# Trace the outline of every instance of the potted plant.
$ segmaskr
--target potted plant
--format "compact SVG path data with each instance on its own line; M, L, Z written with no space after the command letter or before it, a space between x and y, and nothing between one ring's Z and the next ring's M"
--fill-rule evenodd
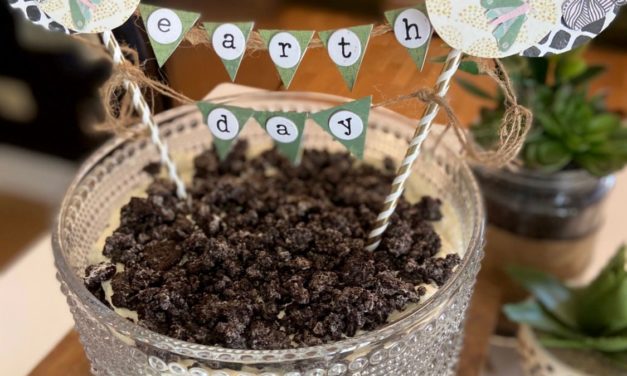
M504 311L510 320L521 324L519 335L519 346L524 362L524 368L527 374L540 375L558 374L579 375L623 375L627 373L627 282L626 247L622 246L613 258L596 278L586 287L572 288L565 285L553 276L533 270L516 267L510 270L511 276L532 294L533 298L524 302L505 306Z
M589 83L604 71L603 67L587 65L580 49L566 54L545 58L512 57L503 60L520 103L530 109L534 116L533 124L516 165L500 169L478 166L474 168L485 197L490 225L488 229L485 268L494 270L502 281L502 302L512 302L521 298L524 292L506 279L502 267L510 264L531 266L566 279L578 276L588 264L594 244L595 235L603 220L602 203L616 181L612 174L624 166L627 161L627 128L621 125L620 115L605 108L604 95L590 95ZM492 101L493 105L481 109L479 119L470 127L474 138L480 145L489 147L498 137L497 130L505 110L502 92L494 95L476 86L469 81L460 78L459 84L473 94ZM467 61L461 66L465 71L478 74L479 70L473 62Z

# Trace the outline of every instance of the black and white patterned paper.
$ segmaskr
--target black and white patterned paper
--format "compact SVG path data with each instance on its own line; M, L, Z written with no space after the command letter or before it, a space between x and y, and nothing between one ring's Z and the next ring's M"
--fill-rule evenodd
M62 25L52 19L40 9L37 0L8 0L9 5L13 8L18 10L29 20L33 23L41 26L48 30L62 33L69 34L69 30Z

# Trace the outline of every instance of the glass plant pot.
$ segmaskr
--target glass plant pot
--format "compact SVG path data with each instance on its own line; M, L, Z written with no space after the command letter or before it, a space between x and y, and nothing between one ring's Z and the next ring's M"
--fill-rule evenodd
M501 169L497 170L483 167L475 167L474 171L480 184L486 203L489 224L487 232L486 257L484 267L499 273L503 273L502 269L509 265L524 265L548 272L562 280L573 279L580 275L588 265L594 249L595 236L603 221L603 202L615 182L615 177L611 176L600 178L595 177L582 170L568 171L551 174L545 174L523 170L514 172ZM510 282L506 275L501 275L502 302L514 302L522 299L526 294L522 289Z
M115 139L101 148L85 162L71 186L63 202L53 237L53 249L62 291L66 296L94 375L179 375L202 376L261 375L267 376L402 375L452 375L456 366L463 333L463 320L482 257L484 214L478 187L470 170L450 149L444 146L422 156L414 171L437 196L450 203L459 218L464 251L463 261L448 282L420 306L402 313L399 319L380 329L326 345L288 350L266 351L235 350L188 343L155 333L122 318L106 307L84 287L81 277L88 261L88 254L105 228L113 211L127 200L131 192L147 184L149 177L141 171L145 165L158 160L158 154L148 140ZM377 109L371 115L365 153L366 160L375 163L388 156L401 161L416 122L387 110ZM157 115L163 136L175 156L195 155L210 146L211 138L196 108L187 106ZM229 97L228 104L253 107L258 110L287 111L315 111L337 105L345 100L341 98L309 93L263 93ZM325 148L340 151L343 147L317 126L308 124L304 144L306 148ZM249 123L240 136L264 147L271 147L270 139L260 127Z

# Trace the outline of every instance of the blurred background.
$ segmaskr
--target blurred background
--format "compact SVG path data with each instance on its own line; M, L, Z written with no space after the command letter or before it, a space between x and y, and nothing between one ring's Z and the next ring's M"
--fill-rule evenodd
M110 74L111 67L104 61L93 57L88 46L63 34L51 33L31 24L7 4L17 0L0 1L0 44L3 48L0 69L0 284L12 266L27 256L25 251L47 233L64 192L82 159L108 138L109 134L95 131L94 126L103 117L98 98L98 89ZM256 28L323 30L369 23L382 23L384 10L412 5L412 1L388 0L256 0L220 1L164 0L145 3L201 12L201 21L256 21ZM441 65L427 62L423 72L418 71L404 49L388 34L371 40L355 89L351 93L341 82L340 76L322 48L308 51L291 87L291 91L315 91L358 98L373 94L375 102L433 85ZM114 32L119 39L137 49L148 73L194 99L200 99L219 84L230 81L221 61L209 48L192 48L184 42L160 71L147 44L141 21L134 17ZM619 18L585 53L587 63L606 65L607 73L592 83L592 90L606 92L608 109L627 114L627 70L627 14L624 9ZM244 58L237 79L238 84L273 90L281 89L280 80L268 55L259 51ZM477 118L479 107L486 102L454 85L449 100L463 122L467 125ZM418 117L422 107L416 103L404 103L392 108L408 116ZM429 58L443 55L447 51L436 37L432 42ZM169 99L156 97L154 105L157 112L178 105ZM480 87L489 88L492 84L478 78L471 78Z

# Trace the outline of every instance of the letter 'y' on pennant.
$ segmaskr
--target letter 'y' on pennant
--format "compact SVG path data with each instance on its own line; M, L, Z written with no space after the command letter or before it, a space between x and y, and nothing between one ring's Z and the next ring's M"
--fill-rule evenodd
M157 7L152 5L140 4L139 8L147 34L159 66L162 67L172 54L195 23L200 17L199 13Z
M338 141L342 143L349 151L359 159L363 159L365 142L369 116L371 107L372 97L367 97L362 99L348 103L344 105L336 107L316 113L311 116L314 121L334 137Z
M254 22L232 23L212 23L208 22L203 24L213 48L216 53L221 59L232 81L234 81L240 66L241 62L246 51L246 45L254 25Z
M432 26L427 15L426 5L423 2L415 7L404 9L392 10L385 13L386 18L393 29L396 39L402 46L406 47L410 55L420 70L423 69L433 32Z
M202 113L203 121L208 127L213 136L214 145L221 160L225 158L230 152L232 145L243 128L252 115L253 111L249 109L229 106L225 106L204 102L198 102L197 106Z
M336 65L350 90L352 90L356 81L370 37L374 25L366 25L362 26L358 26L336 30L318 32L322 41L331 59Z
M315 31L292 31L270 30L258 30L267 47L271 58L276 67L285 88L288 88L305 54L309 44Z
M300 163L302 152L302 142L305 125L308 116L307 113L289 112L255 112L253 115L255 118L273 140L279 152L285 156L291 162L296 165Z

